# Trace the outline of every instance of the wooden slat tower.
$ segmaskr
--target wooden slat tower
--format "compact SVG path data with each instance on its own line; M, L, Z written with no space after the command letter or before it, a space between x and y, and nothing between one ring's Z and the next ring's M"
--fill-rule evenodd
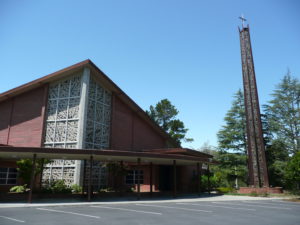
M269 182L265 154L265 148L263 138L261 116L260 112L258 94L255 75L253 59L250 37L249 29L249 25L246 27L244 27L244 23L245 19L242 17L240 17L243 23L241 31L239 27L241 51L242 67L243 79L244 93L246 116L247 149L248 159L249 181L249 186L256 187L269 187Z

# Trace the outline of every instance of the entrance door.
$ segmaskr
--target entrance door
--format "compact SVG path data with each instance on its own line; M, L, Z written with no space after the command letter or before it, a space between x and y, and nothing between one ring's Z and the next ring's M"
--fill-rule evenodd
M173 173L172 166L161 165L163 166L159 166L159 190L162 191L172 191L173 179Z

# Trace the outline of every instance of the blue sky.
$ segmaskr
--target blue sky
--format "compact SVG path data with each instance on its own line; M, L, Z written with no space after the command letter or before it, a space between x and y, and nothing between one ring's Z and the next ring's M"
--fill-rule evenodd
M205 1L197 0L151 0L69 1L65 0L35 1L0 0L0 93L83 60L89 58L138 104L144 109L167 97L180 111L179 117L189 129L188 136L194 138L195 142L182 145L186 147L200 148L205 142L217 146L216 132L222 127L224 117L231 104L233 94L242 86L238 27L240 23L238 17L242 12L249 21L255 65L261 105L270 99L271 92L289 68L295 78L300 76L300 1L294 0L254 0L250 1L218 0Z

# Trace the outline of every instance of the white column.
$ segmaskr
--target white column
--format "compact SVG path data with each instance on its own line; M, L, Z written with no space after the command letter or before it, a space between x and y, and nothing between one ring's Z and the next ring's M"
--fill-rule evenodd
M90 73L90 69L86 67L84 69L81 81L81 92L79 108L79 120L78 129L77 148L82 150L85 146L84 145L85 136L86 132L85 133L86 127L87 112L88 104L88 93L89 87ZM76 160L76 164L74 178L74 183L80 185L82 184L83 174L83 161L81 160Z

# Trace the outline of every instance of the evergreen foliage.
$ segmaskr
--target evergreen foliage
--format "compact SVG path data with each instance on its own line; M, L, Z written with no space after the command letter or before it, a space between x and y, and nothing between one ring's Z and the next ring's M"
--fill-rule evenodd
M298 165L300 145L300 83L298 79L292 77L289 70L280 83L276 87L272 95L272 99L264 107L264 114L261 115L265 145L266 145L266 158L268 167L270 186L280 186L290 188L299 188L299 180L298 174L300 170ZM245 114L243 93L240 89L234 96L234 100L230 109L224 118L225 124L217 134L219 146L219 151L216 158L221 164L215 168L215 173L223 173L221 181L223 186L232 186L231 171L235 168L241 174L236 175L240 181L247 183L246 168L247 168L246 151L246 119Z
M246 126L245 115L244 98L242 90L238 90L234 95L234 99L231 107L224 118L225 124L220 130L217 135L219 144L220 151L235 151L241 153L246 153Z
M294 155L288 163L285 172L285 176L287 183L288 187L293 190L300 192L300 151Z
M194 140L191 138L186 138L186 134L188 130L182 121L176 118L179 112L174 105L172 105L170 101L167 99L163 99L154 106L150 105L149 112L147 109L146 112L152 120L156 123L173 138L176 143L180 146L182 141L188 142L192 142Z
M282 80L277 86L272 95L272 99L269 104L264 106L269 126L270 132L273 134L274 138L279 139L284 142L290 154L294 154L300 150L300 83L298 79L292 77L289 70Z

